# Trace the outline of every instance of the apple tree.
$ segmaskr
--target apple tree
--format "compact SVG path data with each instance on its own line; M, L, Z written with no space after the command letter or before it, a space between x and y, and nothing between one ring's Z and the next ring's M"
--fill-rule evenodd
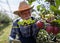
M39 31L38 36L39 36L38 40L40 40L42 38L42 41L45 37L43 38L43 37L40 37L43 34L43 36L45 35L47 35L46 37L47 39L45 39L45 40L49 41L49 39L56 42L56 36L57 36L57 34L60 32L60 1L59 0L46 0L44 2L45 2L50 5L49 6L46 5L47 7L46 8L44 4L46 4L44 3L44 4L40 4L40 2L41 0L34 0L32 1L32 0L27 0L29 4L32 5L34 1L34 2L37 1L39 3L39 5L37 5L37 10L39 13L36 14L39 15L40 17L39 21L37 22L37 24L41 28L40 26L42 26L43 28L39 30L44 30L46 34L43 34L43 33L42 34L40 33L41 31ZM40 21L43 21L44 25ZM34 11L35 11L35 10ZM43 32L43 31L42 32ZM47 33L46 32L47 32ZM40 33L40 34L39 34ZM48 34L48 35L47 34ZM43 42L43 41L42 42ZM44 42L45 42L45 41Z

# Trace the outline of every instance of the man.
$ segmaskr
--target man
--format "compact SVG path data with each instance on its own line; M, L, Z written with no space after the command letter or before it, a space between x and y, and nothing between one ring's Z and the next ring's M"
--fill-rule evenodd
M21 3L20 1L19 9L16 11L14 11L14 14L19 15L17 16L22 17L18 19L13 22L13 24L10 36L9 37L10 41L15 39L16 39L16 35L18 35L18 39L19 41L20 39L21 43L36 43L36 36L38 31L38 27L36 25L36 19L33 17L31 17L31 11L33 7L29 7L31 6L29 5L24 1L22 1ZM25 26L23 25L18 25L18 21L19 22L23 21L24 22L23 20L27 20L31 18L33 20L35 20L35 22L31 24ZM29 22L30 22L30 21L29 20ZM22 22L22 24L23 24L23 23ZM10 43L11 43L12 42L10 42Z

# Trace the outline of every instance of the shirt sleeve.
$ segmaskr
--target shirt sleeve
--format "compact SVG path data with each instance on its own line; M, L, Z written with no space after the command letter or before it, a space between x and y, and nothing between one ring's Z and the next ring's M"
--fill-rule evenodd
M17 22L13 22L12 29L11 30L10 37L11 39L15 39L16 37L18 27L17 24L18 26Z

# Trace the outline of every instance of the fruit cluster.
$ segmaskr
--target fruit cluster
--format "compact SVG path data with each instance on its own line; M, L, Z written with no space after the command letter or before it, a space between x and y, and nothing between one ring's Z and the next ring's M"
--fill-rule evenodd
M55 35L59 33L59 28L55 26L50 26L52 25L48 26L47 25L46 30L49 34L52 33Z
M51 25L47 25L45 29L46 29L46 30L49 34L52 33L55 35L57 35L58 34L60 29L59 30L60 24L60 20L54 20L48 24L50 24ZM45 27L45 26L44 22L43 22L39 20L39 21L36 22L36 24L40 29Z

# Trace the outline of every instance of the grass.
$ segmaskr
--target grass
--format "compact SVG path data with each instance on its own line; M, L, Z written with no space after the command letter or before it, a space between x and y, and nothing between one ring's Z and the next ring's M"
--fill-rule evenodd
M8 26L2 30L3 32L3 33L0 37L0 43L7 43L9 34L10 34L11 29L11 25Z

